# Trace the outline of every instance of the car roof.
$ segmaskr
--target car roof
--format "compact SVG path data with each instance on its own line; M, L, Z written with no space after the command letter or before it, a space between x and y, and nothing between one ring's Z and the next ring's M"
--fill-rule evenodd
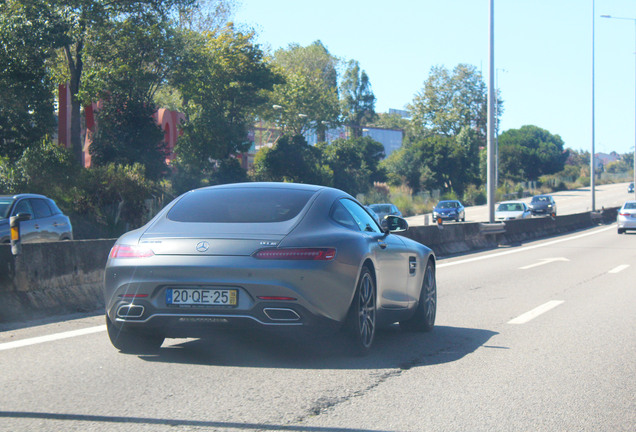
M499 202L496 204L500 204L517 203L525 203L524 201L518 200L510 200L506 201Z
M40 194L26 193L20 193L22 194L8 195L0 195L0 198L9 198L13 199L26 198L42 198L49 199L49 198L45 196Z

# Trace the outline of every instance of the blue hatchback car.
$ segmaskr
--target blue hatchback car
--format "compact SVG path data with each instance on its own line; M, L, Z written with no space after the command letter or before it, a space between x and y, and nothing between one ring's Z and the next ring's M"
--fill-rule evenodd
M439 217L443 220L454 220L457 222L461 221L465 221L465 209L461 202L457 200L443 200L439 201L433 210L433 217L436 221Z

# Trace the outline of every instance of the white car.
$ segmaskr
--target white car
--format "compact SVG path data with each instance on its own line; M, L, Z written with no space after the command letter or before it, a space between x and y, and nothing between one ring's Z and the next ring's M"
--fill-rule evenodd
M526 203L522 201L505 201L498 204L495 213L495 220L504 220L522 219L531 217L531 211Z
M623 234L627 230L636 230L636 201L628 201L618 210L617 217L617 230L618 234Z

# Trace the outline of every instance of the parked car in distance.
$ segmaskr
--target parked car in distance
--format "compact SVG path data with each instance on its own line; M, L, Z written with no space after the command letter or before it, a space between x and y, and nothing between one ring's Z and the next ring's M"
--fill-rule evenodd
M622 234L628 230L636 230L636 201L626 201L623 205L618 211L617 216L617 230L618 234Z
M627 192L630 193L634 193L634 182L631 182L628 186Z
M499 202L495 211L495 220L505 220L522 219L531 217L531 212L529 208L525 202L521 201L503 201L505 202Z
M54 241L73 240L72 226L70 220L57 206L53 200L45 196L37 194L0 195L0 243L10 243L10 217L20 214L30 214L29 220L20 222L20 241L25 243L50 242Z
M105 268L104 291L107 331L112 344L122 352L156 351L167 337L210 337L214 330L251 327L310 332L322 327L346 330L347 344L362 354L370 350L377 328L397 322L406 330L429 331L434 325L436 310L435 256L430 248L405 237L394 234L408 230L406 219L390 214L383 221L388 227L384 230L363 206L347 193L337 189L313 185L285 183L245 183L205 187L188 192L176 198L144 226L121 236L112 248Z
M389 215L402 216L402 214L398 208L394 204L388 203L380 203L376 204L372 204L368 205L368 206L377 216L380 221L385 217L383 216Z
M457 200L442 200L437 203L433 210L432 214L434 219L437 220L439 217L443 220L454 220L457 222L461 221L465 221L465 209L461 202Z
M537 195L533 196L529 205L530 210L533 216L540 215L552 215L556 216L557 212L557 206L555 201L551 195Z

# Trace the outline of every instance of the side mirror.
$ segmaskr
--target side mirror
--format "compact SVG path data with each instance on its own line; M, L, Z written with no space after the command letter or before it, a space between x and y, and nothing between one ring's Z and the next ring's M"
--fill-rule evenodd
M20 223L31 219L31 214L27 213L20 213L15 216L10 217L11 248L13 255L19 255L21 251L20 232Z
M388 215L383 218L381 225L383 229L384 229L385 233L395 233L404 232L408 230L408 222L401 217L393 215Z

